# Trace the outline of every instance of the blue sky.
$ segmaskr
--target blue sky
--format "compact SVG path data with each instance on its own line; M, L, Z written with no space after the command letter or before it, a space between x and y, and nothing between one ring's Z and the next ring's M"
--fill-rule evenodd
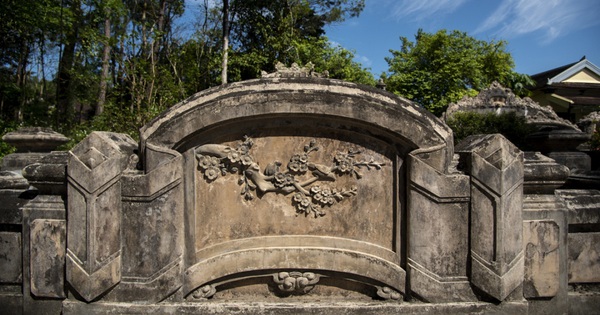
M600 67L600 0L365 0L366 6L360 16L326 28L326 35L333 43L355 52L355 60L370 68L375 77L389 69L384 57L391 57L390 49L400 50L400 36L414 40L414 36L419 28L431 33L442 29L463 31L480 40L506 40L508 44L507 49L513 56L517 72L531 75L578 61L585 55L592 62ZM186 0L186 16L197 14L199 0ZM214 5L215 0L209 0L210 5Z
M355 60L370 68L376 77L389 68L384 58L391 56L390 49L399 50L401 35L414 41L414 36L419 28L432 33L442 29L463 31L480 40L506 40L508 44L507 49L513 56L517 72L534 74L577 61L584 55L594 64L600 65L600 0L402 0L366 0L366 6L359 18L350 19L340 24L326 27L326 35L331 41L356 52Z

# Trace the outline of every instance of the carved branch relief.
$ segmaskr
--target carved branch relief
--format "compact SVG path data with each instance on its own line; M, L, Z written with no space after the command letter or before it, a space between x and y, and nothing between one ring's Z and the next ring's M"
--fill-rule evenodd
M303 148L303 152L292 155L286 166L282 171L282 162L276 160L269 163L263 171L256 160L250 153L253 143L252 138L246 137L236 147L214 144L201 145L195 148L195 153L199 168L208 182L212 182L221 176L232 174L240 175L238 184L242 186L241 193L247 201L254 199L256 192L263 194L273 192L283 194L289 194L294 193L291 201L296 210L297 214L312 215L316 218L325 215L323 208L332 206L341 201L357 194L357 186L346 188L340 188L323 182L335 182L339 176L352 176L357 180L362 179L361 169L372 170L379 170L386 164L372 160L359 160L360 150L347 150L347 152L337 152L332 159L332 164L328 165L311 162L311 153L320 150L314 139Z

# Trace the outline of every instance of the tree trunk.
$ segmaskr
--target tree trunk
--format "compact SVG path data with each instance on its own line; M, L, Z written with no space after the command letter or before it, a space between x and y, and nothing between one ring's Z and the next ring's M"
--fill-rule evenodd
M104 22L104 39L105 41L103 49L102 62L102 67L100 75L100 81L98 98L95 110L95 115L97 116L103 113L104 106L106 99L107 87L107 83L109 75L109 67L111 47L110 42L111 35L111 31L110 12L106 12L107 15Z
M73 123L75 95L71 74L75 60L76 47L79 40L79 35L78 31L83 19L83 14L79 0L72 2L72 10L75 17L73 20L76 21L72 27L66 31L66 37L65 42L61 43L64 47L59 62L59 67L57 75L57 108L55 120L57 126L64 125L65 129L69 130Z
M227 84L227 73L228 59L229 37L229 0L223 0L223 57L222 64L221 83L222 85Z

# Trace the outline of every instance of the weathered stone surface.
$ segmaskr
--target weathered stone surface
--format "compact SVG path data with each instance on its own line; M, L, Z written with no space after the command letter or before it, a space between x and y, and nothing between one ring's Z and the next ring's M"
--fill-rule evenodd
M442 174L422 161L418 157L411 155L409 161L409 169L410 179L408 211L408 265L410 277L411 291L429 302L466 301L476 300L467 278L468 242L468 226L464 223L468 221L469 197L469 177L461 174Z
M364 303L332 301L328 302L320 301L312 301L299 303L287 302L271 302L241 301L176 304L164 303L153 305L147 305L128 303L119 304L115 303L102 303L88 304L72 301L66 301L63 310L65 315L83 313L92 315L124 313L131 314L253 314L267 315L284 314L294 315L299 314L354 314L359 315L392 314L422 314L433 315L464 314L527 314L527 302L506 302L498 305L480 302L439 304L435 303L405 303L401 304L393 303Z
M2 138L2 140L17 148L17 153L26 152L49 152L55 149L59 146L69 141L70 139L59 133L55 132L49 128L33 127L29 127L25 128L21 128L15 131L5 134Z
M554 194L554 191L564 185L570 173L568 168L565 166L557 163L552 159L543 155L539 152L524 152L524 194Z
M445 114L446 118L451 117L454 113L462 111L469 111L484 113L490 112L499 113L513 111L518 113L526 118L527 122L538 126L542 126L579 131L579 129L572 123L560 117L554 112L550 106L542 107L537 103L528 97L522 98L518 97L509 89L504 87L497 82L493 82L488 88L483 90L475 97L466 97L456 103L450 104Z
M566 204L559 196L547 194L529 194L524 197L523 205L524 235L530 232L532 243L529 248L536 251L527 251L527 243L523 244L526 252L523 294L529 300L529 314L546 314L550 313L563 314L568 312L567 254L567 237L568 231L567 216L568 210ZM535 286L555 290L552 296L536 297L540 293ZM557 275L544 273L546 269L557 270ZM528 229L541 225L546 228ZM546 244L541 246L537 246L532 244Z
M69 156L67 152L53 152L48 154L35 163L30 164L22 169L22 176L27 179L28 183L36 188L40 194L49 195L66 195L66 167Z
M231 134L228 130L246 127L246 132L236 136L232 140L257 129L295 128L299 132L311 134L314 128L306 128L307 124L314 127L329 127L335 130L353 130L358 133L363 131L375 138L388 139L393 143L405 146L405 149L427 148L451 143L452 135L449 127L416 105L407 100L377 89L340 81L314 78L264 78L230 84L226 87L214 88L200 92L173 107L142 128L140 136L142 158L147 172L155 167L151 156L146 154L146 143L183 152L199 144L198 131L220 126L222 135ZM440 170L445 169L452 159L452 148L446 147L437 152L431 152L428 162Z
M571 174L581 174L587 172L591 170L591 158L586 154L582 152L550 152L546 154L558 163L567 166L569 169Z
M0 240L8 239L0 254L18 250L23 263L4 261L0 273L0 306L3 311L22 313L104 314L109 313L223 313L305 314L337 313L376 314L517 313L542 314L595 309L597 291L587 290L585 297L567 294L569 276L573 287L597 288L598 252L600 216L597 190L558 190L570 171L538 153L527 154L524 168L522 153L500 135L472 137L457 146L456 156L448 127L410 102L383 91L334 80L313 77L317 74L292 67L258 80L236 83L204 91L171 108L142 129L139 146L123 134L93 133L69 153L51 153L25 168L24 179L37 189L27 190L22 177L6 178L0 198ZM486 99L503 111L508 92L500 90ZM586 305L569 309L569 300ZM558 122L550 127L575 130Z
M14 172L6 171L0 171L0 189L17 189L24 190L29 187L29 184L25 178L18 174Z
M65 202L62 196L54 195L45 195L39 194L33 199L29 201L21 208L23 217L23 249L22 253L23 261L23 281L22 285L23 299L23 306L22 310L23 314L38 314L43 313L52 314L56 314L60 313L62 306L62 298L58 297L36 297L33 293L33 286L38 285L34 281L49 281L39 286L45 289L54 288L57 290L64 290L64 284L52 283L55 280L60 279L59 273L61 269L64 276L64 268L59 266L65 262L54 259L45 260L50 264L36 264L36 260L32 260L32 251L38 254L51 249L43 246L49 245L47 241L53 242L52 240L36 237L36 233L32 233L31 228L34 221L42 222L47 220L64 222L66 218ZM64 229L53 229L55 239L65 239L64 235L60 236L59 233L65 233ZM57 255L57 253L52 253L51 256ZM46 280L46 272L48 272L48 277ZM43 241L39 245L37 241Z
M35 296L40 297L62 298L66 297L65 293L64 284L65 253L66 249L66 221L62 220L54 220L36 219L31 222L30 231L30 255L31 291Z
M15 153L7 155L2 158L2 167L1 167L3 171L11 171L15 173L20 174L22 169L26 166L35 163L40 162L38 161L48 154L46 153L30 152L28 153Z
M105 300L159 302L169 296L182 286L184 228L183 223L183 214L184 200L182 178L182 160L180 156L163 164L146 174L139 172L125 172L121 178L123 207L122 224L126 227L137 227L123 229L122 234L122 281L109 293L105 296Z
M66 276L69 283L87 301L92 300L109 289L121 280L121 217L122 213L120 177L128 165L129 158L136 146L135 142L125 135L103 132L93 132L70 152L68 168L68 242Z
M206 287L210 293L225 286L230 291L244 291L234 285L250 273L259 277L270 276L274 271L326 273L331 281L343 282L349 280L372 287L373 296L397 296L405 291L405 272L402 265L406 260L404 220L406 213L404 178L406 171L404 161L411 150L423 149L422 162L444 174L452 160L451 135L448 128L410 103L384 92L338 81L285 75L281 77L242 82L202 92L173 107L141 130L141 149L144 172L149 173L183 154L186 209L185 218L188 233L186 247L188 260L185 266L183 296L189 296ZM232 153L238 154L238 144L246 134L256 141L251 153L254 164L242 165ZM306 164L307 169L292 167L294 156L310 155L310 164ZM344 164L336 159L339 153L363 163L364 169ZM276 182L278 169L294 178L288 182ZM327 196L326 203L319 198L335 191L344 198ZM320 150L310 151L312 138Z
M589 233L569 233L568 239L569 261L568 278L570 283L595 283L600 282L600 272L598 272L600 265L600 232L593 232Z
M557 223L550 220L541 220L529 221L525 220L523 228L523 235L525 250L525 271L523 289L525 298L553 297L558 294L559 289L560 265L559 261L560 257L558 249L560 244L559 239L559 235L560 231Z
M593 224L600 224L600 191L596 190L557 190L557 194L566 204L569 210L568 217L568 222L570 225Z
M598 128L600 121L600 111L594 111L596 112L592 112L581 119L577 122L578 127L583 131L589 134L591 134L598 129Z
M363 144L359 137L350 142L324 138L313 139L299 136L271 137L265 136L222 144L207 144L195 148L196 169L195 174L195 255L197 263L189 269L184 288L184 294L213 281L220 285L219 278L251 271L259 274L267 270L288 269L335 271L375 279L398 291L404 291L404 271L400 266L396 245L399 241L394 231L397 227L395 203L393 161L390 157L394 152L384 143ZM232 248L241 253L231 254ZM246 264L241 261L256 261Z
M20 283L22 280L22 265L21 256L17 254L21 251L22 246L21 233L15 232L0 232L0 267L0 283Z
M522 208L523 192L523 153L500 134L472 136L467 138L457 145L457 151L465 162L465 169L471 176L471 215L470 219L471 269L471 282L482 290L498 300L503 300L523 282Z

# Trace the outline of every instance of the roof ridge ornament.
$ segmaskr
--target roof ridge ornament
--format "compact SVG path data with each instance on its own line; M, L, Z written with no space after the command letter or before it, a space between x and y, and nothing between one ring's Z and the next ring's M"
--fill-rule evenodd
M312 77L326 78L330 75L327 70L321 73L314 71L314 64L311 62L309 62L302 67L300 67L297 63L293 63L290 67L285 66L282 62L278 62L275 66L276 71L272 73L268 73L265 71L261 71L261 78L278 78L301 77Z

